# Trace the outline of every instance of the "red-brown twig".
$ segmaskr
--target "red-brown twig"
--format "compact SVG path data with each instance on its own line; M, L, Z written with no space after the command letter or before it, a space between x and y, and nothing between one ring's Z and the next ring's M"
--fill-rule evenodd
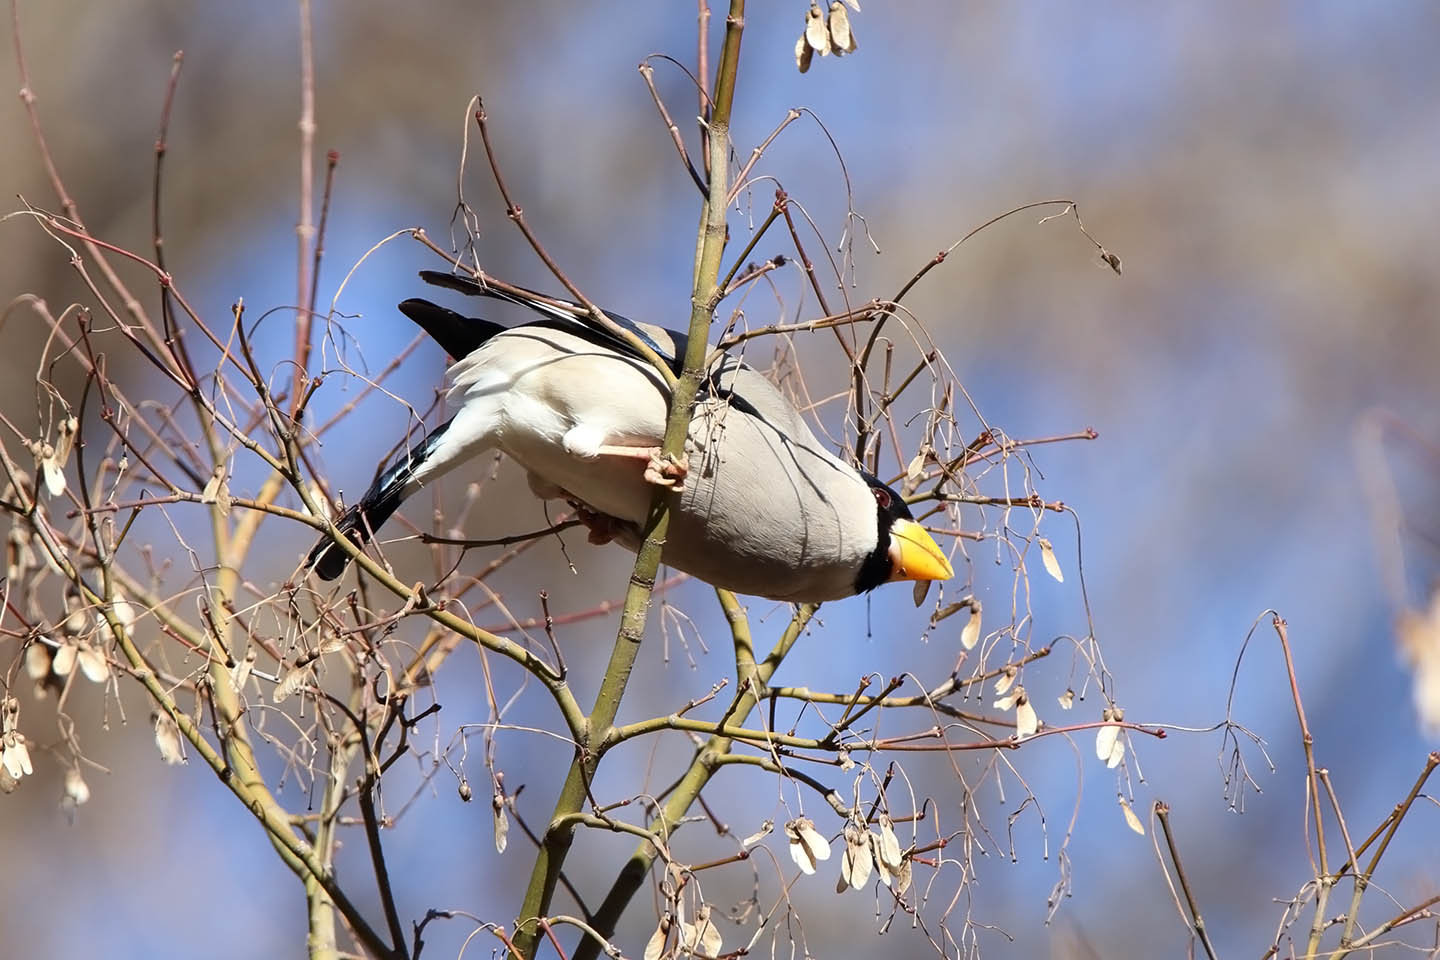
M655 85L653 77L654 71L647 59L641 62L637 68L644 79L653 101L692 180L703 196L708 192L704 179L696 169L689 155L679 128L670 115Z
M299 215L296 229L297 241L297 310L294 353L295 365L291 394L293 403L298 409L303 383L308 374L313 307L311 278L312 250L315 234L313 219L313 146L316 127L314 111L314 62L311 0L300 0L301 109L298 125L300 136L299 165Z
M1170 809L1169 805L1157 799L1153 805L1153 811L1162 828L1170 858L1186 902L1189 913L1187 924L1200 941L1202 946L1210 960L1216 960L1216 953L1210 939L1208 931L1183 866L1171 827L1169 815Z
M175 51L163 99L160 123L154 149L155 154L152 187L152 231L156 265L164 272L169 273L165 265L162 223L162 192L164 161L168 150L168 132L178 80L183 61L183 51ZM184 343L175 326L169 286L161 284L162 328L173 359L189 381L193 390L198 379Z
M317 302L320 268L324 252L324 246L334 186L334 180L340 156L338 151L329 150L326 157L327 165L322 193L320 217L316 231L307 304L312 313Z
M792 107L777 126L760 144L755 147L747 161L739 171L732 185L727 198L727 204L733 202L735 198L744 187L748 176L751 170L771 144L783 130L801 116L801 112Z

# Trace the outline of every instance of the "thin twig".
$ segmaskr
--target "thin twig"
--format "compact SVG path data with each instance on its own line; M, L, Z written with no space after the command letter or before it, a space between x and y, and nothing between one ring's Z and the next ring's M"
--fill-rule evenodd
M172 67L167 83L162 106L160 123L154 149L155 158L152 185L152 231L156 265L163 271L168 272L165 266L162 220L162 192L164 161L168 150L168 132L175 93L184 56L183 51L176 51L172 59ZM194 367L176 330L168 285L162 285L160 293L161 297L162 326L166 344L170 346L172 357L185 374L193 388L198 381Z
M459 546L466 549L499 546L506 546L535 539L583 525L583 520L571 519L546 528L522 534L490 539L449 538L422 532L417 536L421 543Z
M340 156L338 151L330 149L327 153L327 164L321 202L321 209L318 226L316 230L310 279L310 288L308 293L307 302L312 313L317 300L321 261L324 253L324 245L333 193L335 175Z
M1156 800L1153 807L1155 815L1161 825L1171 862L1174 868L1182 890L1191 919L1190 924L1210 960L1217 960L1216 953L1201 913L1187 877L1174 839L1169 817L1170 809L1169 804Z
M637 68L644 79L647 87L685 167L691 178L703 197L707 191L704 179L693 165L678 126L672 119L659 94L653 79L654 68L647 60L641 62Z
M299 164L299 215L296 228L297 244L297 310L294 357L295 365L291 395L293 404L298 406L304 380L308 374L313 307L311 273L315 228L313 222L313 146L316 127L314 111L314 66L311 0L300 0L301 111L298 126L300 137Z
M786 115L773 131L758 145L752 150L752 154L737 174L727 198L727 204L733 201L743 187L752 168L782 131L801 116L801 112L794 108L790 108Z

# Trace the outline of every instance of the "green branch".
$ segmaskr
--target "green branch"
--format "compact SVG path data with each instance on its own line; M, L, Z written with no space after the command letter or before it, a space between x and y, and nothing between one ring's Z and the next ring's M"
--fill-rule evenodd
M670 518L670 497L665 489L657 487L626 594L615 645L588 722L538 852L517 919L512 956L533 960L542 932L539 921L547 916L562 866L574 836L575 822L569 819L582 810L600 753L594 747L608 736L640 648ZM693 283L689 335L682 371L672 390L669 416L661 453L677 461L683 460L692 410L702 376L710 323L721 293L718 282L725 243L729 129L744 21L744 0L731 0L722 55L717 67L714 106L709 125L710 179L697 246L698 260Z

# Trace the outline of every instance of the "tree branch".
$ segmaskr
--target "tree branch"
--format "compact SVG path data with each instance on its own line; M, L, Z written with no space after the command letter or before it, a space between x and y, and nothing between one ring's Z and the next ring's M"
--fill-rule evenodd
M593 748L608 735L640 648L670 518L670 497L664 488L657 488L630 580L616 641L580 747L568 773L531 875L516 926L515 953L526 960L533 960L540 933L538 919L548 914L558 875L573 838L573 826L560 825L561 818L581 811L589 783L599 758ZM705 359L709 325L722 291L718 282L726 235L726 212L729 130L744 22L745 0L731 0L709 127L710 176L699 242L699 259L693 285L688 341L682 372L672 389L670 412L662 448L663 454L677 460L683 458L688 429ZM601 930L608 937L613 927Z

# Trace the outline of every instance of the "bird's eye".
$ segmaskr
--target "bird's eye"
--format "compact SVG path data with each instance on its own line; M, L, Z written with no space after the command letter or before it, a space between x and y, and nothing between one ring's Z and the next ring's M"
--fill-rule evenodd
M891 502L891 496L888 490L881 487L872 487L872 491L879 507L883 510L889 509Z

